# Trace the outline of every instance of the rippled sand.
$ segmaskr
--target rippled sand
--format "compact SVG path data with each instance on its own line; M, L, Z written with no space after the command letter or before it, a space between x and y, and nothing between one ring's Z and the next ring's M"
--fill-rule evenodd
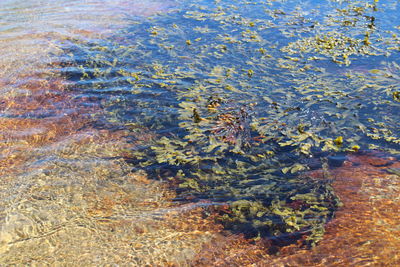
M87 265L130 263L142 266L146 264L184 264L210 239L211 233L200 230L213 222L200 218L200 210L190 209L186 211L187 222L181 222L180 215L172 206L173 195L162 182L151 181L142 173L133 173L123 159L135 145L124 138L132 134L124 131L102 130L93 126L102 113L97 104L80 97L70 90L71 84L64 80L58 72L63 45L68 38L90 39L103 37L124 24L124 15L149 16L168 9L169 3L162 1L2 1L0 12L4 22L1 26L0 48L3 55L0 59L0 152L0 264L38 264ZM152 138L150 133L139 132L137 140Z

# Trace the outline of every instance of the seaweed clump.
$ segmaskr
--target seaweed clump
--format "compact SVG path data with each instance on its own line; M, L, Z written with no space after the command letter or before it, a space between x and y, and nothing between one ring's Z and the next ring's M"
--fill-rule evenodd
M141 144L129 161L139 168L146 170L151 177L165 179L177 190L179 200L190 201L205 199L230 205L228 210L219 210L220 220L227 228L237 232L245 232L249 238L266 237L274 240L306 237L308 244L315 244L322 238L324 226L340 204L330 185L330 180L314 181L304 173L313 167L306 163L321 155L338 152L354 152L366 147L398 150L398 136L394 130L399 124L390 116L386 116L388 104L393 115L399 110L395 75L389 75L389 68L380 63L377 70L351 68L357 56L377 57L386 54L388 41L397 39L378 29L376 4L369 4L329 1L329 10L321 9L323 21L320 12L306 12L304 6L291 7L291 2L250 3L238 1L238 7L219 1L214 5L201 1L189 4L176 13L136 22L132 27L118 34L119 40L77 45L81 58L71 60L80 64L72 74L87 94L99 97L108 114L107 122L134 131L143 128L153 130L156 137ZM323 159L317 160L319 167L325 166ZM340 24L342 16L348 20L344 25ZM392 69L397 72L396 64L391 64ZM385 38L377 38L381 32Z

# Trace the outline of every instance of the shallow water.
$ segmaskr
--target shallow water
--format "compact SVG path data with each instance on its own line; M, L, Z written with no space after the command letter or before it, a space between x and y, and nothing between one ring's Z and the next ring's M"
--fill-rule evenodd
M397 172L399 154L400 75L399 2L394 0L378 1L327 1L323 3L288 1L165 1L135 0L15 1L7 0L0 3L0 96L0 264L45 264L78 265L128 264L143 266L218 266L251 264L281 266L399 265L398 217L397 213L399 185Z

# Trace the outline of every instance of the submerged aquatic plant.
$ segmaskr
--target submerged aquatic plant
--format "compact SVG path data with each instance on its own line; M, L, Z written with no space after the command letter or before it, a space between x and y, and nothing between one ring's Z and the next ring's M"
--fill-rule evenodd
M304 163L317 156L340 151L353 152L372 145L370 138L398 144L394 129L399 123L382 113L390 100L392 113L398 112L397 89L386 87L395 83L391 80L381 81L374 76L355 74L349 58L363 55L374 56L386 54L385 43L393 37L377 38L377 19L372 19L368 12L377 12L372 5L352 4L346 1L329 1L336 8L309 14L285 2L257 3L238 2L238 8L222 1L212 5L205 1L200 3L189 3L185 11L137 22L129 29L116 35L122 36L116 41L101 41L97 44L73 42L71 50L73 71L69 75L78 81L86 93L100 98L108 113L107 120L116 125L134 130L143 127L154 130L156 137L143 143L130 161L153 176L166 179L175 186L181 200L206 199L227 203L231 209L220 211L220 221L231 230L246 232L250 237L265 236L271 239L288 236L299 238L308 234L308 242L313 245L321 239L325 223L331 218L339 204L328 179L318 182L309 178L304 172L314 167ZM357 18L342 25L338 25L342 16ZM320 21L319 12L329 13L327 21ZM380 143L374 145L394 150L399 148ZM342 72L343 65L350 66L347 73ZM374 114L367 113L370 108L380 111ZM330 64L327 59L333 59L339 64ZM317 165L326 167L322 158ZM367 118L365 114L374 115L375 119ZM291 32L283 31L289 26Z

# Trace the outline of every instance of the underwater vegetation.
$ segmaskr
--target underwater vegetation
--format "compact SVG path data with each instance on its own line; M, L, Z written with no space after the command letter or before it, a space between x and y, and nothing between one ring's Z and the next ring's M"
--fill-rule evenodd
M395 0L347 1L241 1L237 0L163 1L105 1L91 0L89 10L97 11L81 21L69 21L58 33L26 34L21 45L6 28L11 41L0 43L5 55L0 61L0 200L0 264L63 264L68 265L131 264L141 266L219 266L234 265L305 266L398 265L399 233L399 123L400 105L399 24L399 2ZM82 18L79 1L73 1L56 16L44 16L45 25L51 17L63 18L77 12L73 18Z
M327 1L327 6L312 7L288 1L202 1L182 3L182 9L168 15L156 16L148 20L135 21L131 27L116 34L116 39L88 43L71 40L72 45L66 52L70 58L64 69L64 75L77 84L85 94L99 99L107 113L106 120L115 125L136 132L144 128L154 131L156 137L133 149L131 158L126 159L138 169L145 170L150 177L167 181L177 191L177 200L185 202L204 200L227 204L230 209L220 209L218 221L235 233L243 233L249 238L267 237L271 240L307 236L305 243L314 246L323 238L325 226L342 203L332 188L331 179L317 180L310 178L306 171L319 168L329 171L329 157L338 153L353 153L367 149L380 149L398 155L400 141L398 116L400 109L398 96L399 88L399 28L387 22L397 17L397 1ZM368 64L371 57L375 64Z
M224 236L214 237L212 243L204 246L202 251L198 254L191 264L195 266L208 266L213 263L220 266L254 264L262 266L356 266L373 265L396 266L400 263L400 259L397 251L400 245L398 237L399 233L398 223L400 218L398 211L399 200L398 192L400 180L389 170L396 169L400 166L397 158L375 151L368 151L347 156L342 167L332 168L329 172L332 182L332 186L344 205L335 213L335 217L326 225L324 238L311 250L302 249L298 243L282 247L276 255L270 255L271 243L258 241L250 242L238 236ZM319 169L308 174L315 179L326 179L326 174Z

